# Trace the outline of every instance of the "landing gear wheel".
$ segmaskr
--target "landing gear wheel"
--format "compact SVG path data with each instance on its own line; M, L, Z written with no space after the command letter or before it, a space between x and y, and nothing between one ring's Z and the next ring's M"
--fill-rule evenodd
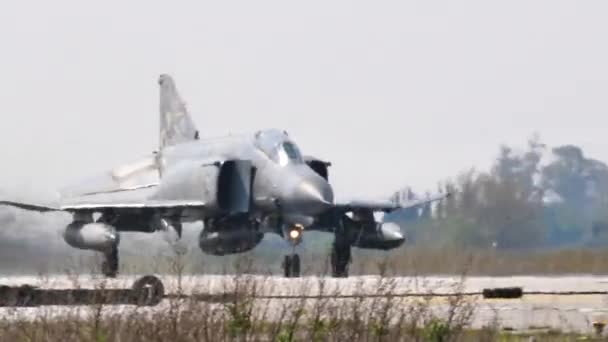
M298 254L294 254L293 256L292 254L292 265L291 263L292 268L292 272L291 276L294 277L300 277L300 258Z
M348 268L351 258L351 246L346 243L342 243L334 241L331 255L332 277L344 278L348 277Z
M105 259L102 265L102 272L106 277L111 278L115 278L118 273L119 261L118 250L118 246L114 245L109 252L104 254Z
M289 278L294 277L300 277L300 259L298 254L294 254L292 255L286 255L284 258L283 266L284 272L285 277Z
M286 255L284 258L283 264L282 265L284 272L284 276L287 278L289 278L291 274L291 257L290 255Z

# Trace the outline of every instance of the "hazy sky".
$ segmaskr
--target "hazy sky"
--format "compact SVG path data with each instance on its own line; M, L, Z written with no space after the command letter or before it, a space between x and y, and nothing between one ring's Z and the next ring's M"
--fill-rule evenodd
M339 196L362 195L383 196L408 183L421 190L470 167L487 168L501 143L522 144L535 131L550 145L569 143L581 145L589 156L608 161L606 115L608 108L608 1L315 1L37 1L4 1L0 6L0 101L3 121L0 125L1 188L50 189L144 155L156 149L158 137L158 92L156 80L160 73L172 73L204 137L274 127L286 129L305 153L332 160L331 178Z

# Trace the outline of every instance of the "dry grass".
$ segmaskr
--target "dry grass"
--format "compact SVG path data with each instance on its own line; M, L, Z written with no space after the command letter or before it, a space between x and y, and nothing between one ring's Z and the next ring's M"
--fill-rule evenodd
M388 252L353 249L353 262L349 270L352 275L383 274L393 276L454 275L459 275L466 271L470 275L504 276L513 275L544 275L577 274L608 275L608 249L571 249L524 251L457 248L453 247L433 248L407 246L402 248ZM193 249L188 254L183 256L183 272L191 274L222 274L239 272L234 266L241 257L237 256L211 257L203 254L197 249ZM166 255L154 258L126 258L121 259L125 266L122 273L166 273L170 271L171 266ZM259 254L254 252L245 255L251 262L248 268L248 272L265 275L281 275L282 254ZM327 253L317 252L301 252L302 275L315 275L328 273ZM72 269L89 270L86 262L80 260L69 263Z
M577 248L569 249L511 250L463 248L451 246L414 246L406 244L402 247L388 252L364 250L353 248L353 262L350 273L354 275L371 274L380 274L379 264L385 265L387 275L459 275L465 270L472 275L536 275L585 274L608 275L608 249ZM82 252L70 257L37 257L39 265L12 259L0 261L0 269L5 274L24 274L41 273L50 274L65 273L67 269L77 273L90 272L93 253ZM206 255L195 245L187 245L187 253L181 256L184 274L216 274L235 273L234 263L242 257L238 255L216 256ZM171 262L172 252L166 248L159 248L156 255L149 252L138 254L125 246L121 251L121 270L122 274L135 273L166 273L171 271ZM281 274L281 264L284 254L290 251L279 248L273 249L260 247L243 255L252 261L248 271L257 274ZM302 273L307 276L326 273L330 245L324 246L320 245L309 249L302 248L299 252L302 260ZM98 265L102 259L96 259L92 264ZM23 260L28 260L26 252Z
M397 275L461 274L465 269L468 275L485 275L494 276L517 275L545 275L568 274L608 274L608 250L594 249L573 249L526 251L511 251L447 248L435 249L431 248L404 248L395 253L390 253L387 258L387 262ZM373 265L369 264L365 257L361 256L356 262L363 264L359 272L365 273L373 269Z
M15 320L6 318L0 322L0 340L5 341L191 341L257 341L261 340L278 341L298 341L302 340L323 341L393 341L430 340L439 341L458 340L468 323L469 308L453 306L450 317L441 318L435 314L425 300L407 303L389 297L368 301L363 298L345 302L317 301L310 303L304 300L285 301L273 307L267 302L255 302L250 296L242 295L230 302L214 304L184 300L170 305L166 310L154 312L135 307L127 308L117 312L108 307L93 306L81 312L58 317L39 316L32 319Z

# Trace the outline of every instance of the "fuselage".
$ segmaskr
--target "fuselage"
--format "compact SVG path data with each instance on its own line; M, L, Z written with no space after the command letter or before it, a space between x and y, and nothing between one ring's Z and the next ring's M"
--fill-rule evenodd
M295 143L291 141L286 133L278 130L267 130L249 134L229 136L218 138L198 140L165 148L158 157L162 175L159 187L161 199L168 190L162 190L170 186L171 192L201 197L196 199L210 201L212 196L216 196L217 189L202 184L197 190L197 182L181 174L192 174L191 168L210 166L228 160L249 160L255 169L251 191L253 210L260 214L276 214L293 223L304 225L312 224L316 216L333 204L333 191L328 182L305 163ZM179 173L180 168L185 170Z

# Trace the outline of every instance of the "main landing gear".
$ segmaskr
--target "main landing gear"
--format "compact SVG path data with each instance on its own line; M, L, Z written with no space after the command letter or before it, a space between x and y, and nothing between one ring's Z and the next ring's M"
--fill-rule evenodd
M332 246L331 259L332 277L343 278L348 277L348 269L351 259L351 246L350 242L347 237L345 232L343 226L342 226L336 230L335 234L335 238Z
M115 278L118 273L119 261L118 244L113 244L109 251L104 253L104 260L101 267L102 272L106 277L111 278Z

